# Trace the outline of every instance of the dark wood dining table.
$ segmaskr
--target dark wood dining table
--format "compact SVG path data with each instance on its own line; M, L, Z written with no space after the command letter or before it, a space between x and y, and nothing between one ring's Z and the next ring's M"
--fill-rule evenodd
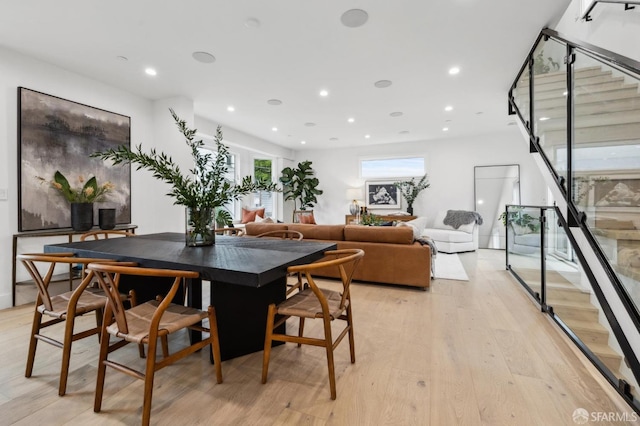
M158 233L126 238L115 238L99 240L46 245L45 252L73 252L82 257L93 257L136 262L142 267L190 270L199 272L201 278L190 281L187 302L190 306L202 308L202 280L210 281L210 303L216 310L222 359L228 359L263 350L268 304L282 302L286 296L286 271L288 266L310 263L323 257L323 252L337 248L334 243L230 236L216 236L215 245L207 247L186 247L183 233ZM192 339L200 338L199 334L193 333Z

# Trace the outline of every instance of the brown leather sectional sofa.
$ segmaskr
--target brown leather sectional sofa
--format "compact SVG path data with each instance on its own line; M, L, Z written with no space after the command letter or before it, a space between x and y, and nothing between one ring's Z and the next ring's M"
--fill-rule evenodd
M354 275L354 280L368 282L414 286L426 290L430 287L431 253L429 246L414 242L413 231L411 227L391 227L348 225L325 225L265 223L258 223L254 222L246 224L245 231L248 236L255 236L267 231L288 229L301 232L306 240L324 240L336 242L338 249L353 248L362 248L366 253ZM321 271L322 276L338 278L337 274L334 270Z

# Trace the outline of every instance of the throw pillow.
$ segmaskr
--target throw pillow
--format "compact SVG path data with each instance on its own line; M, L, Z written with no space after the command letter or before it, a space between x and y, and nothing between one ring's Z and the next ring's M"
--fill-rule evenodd
M299 213L298 215L299 223L304 224L316 224L313 213Z
M256 219L256 215L258 215L262 217L264 216L265 208L256 209L250 210L252 209L247 209L243 207L242 210L242 216L241 223L245 224L250 222L254 222Z
M397 226L401 227L404 226L408 226L413 228L414 240L421 238L423 230L426 228L427 218L425 217L419 217L413 220L405 222L398 222Z

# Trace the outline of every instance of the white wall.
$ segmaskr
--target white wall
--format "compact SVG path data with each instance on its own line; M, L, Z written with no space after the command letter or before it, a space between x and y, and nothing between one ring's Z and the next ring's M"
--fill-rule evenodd
M562 35L569 36L599 47L606 49L640 62L640 7L636 6L636 9L625 11L623 4L610 4L600 3L596 5L591 15L592 20L588 22L580 19L581 11L580 6L581 0L573 0L555 29Z
M324 192L314 210L317 223L344 223L344 215L348 213L349 200L346 194L348 188L364 187L364 180L359 177L359 159L364 158L382 158L392 156L426 156L426 168L431 186L422 192L414 205L414 215L427 216L430 225L439 209L455 209L474 210L474 166L485 165L520 164L522 204L546 205L546 187L540 177L540 173L529 153L527 144L516 126L510 126L504 132L452 140L443 140L388 144L338 150L311 150L298 152L296 161L310 160L320 182L320 187ZM372 211L383 214L384 210ZM407 205L403 202L403 209Z

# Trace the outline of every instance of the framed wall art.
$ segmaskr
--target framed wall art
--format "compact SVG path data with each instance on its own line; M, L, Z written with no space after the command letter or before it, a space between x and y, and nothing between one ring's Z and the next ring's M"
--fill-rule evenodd
M128 224L131 220L131 168L128 164L114 166L100 159L89 157L92 153L123 145L130 147L130 117L85 105L25 88L18 87L18 185L19 231L25 231L67 228L71 227L69 202L51 185L56 171L60 171L68 180L72 188L81 188L86 180L95 175L99 186L109 182L114 186L103 202L94 205L94 223L98 223L97 216L99 208L116 208L116 224Z
M365 181L366 203L367 209L400 209L401 195L398 189L394 184L393 181Z

